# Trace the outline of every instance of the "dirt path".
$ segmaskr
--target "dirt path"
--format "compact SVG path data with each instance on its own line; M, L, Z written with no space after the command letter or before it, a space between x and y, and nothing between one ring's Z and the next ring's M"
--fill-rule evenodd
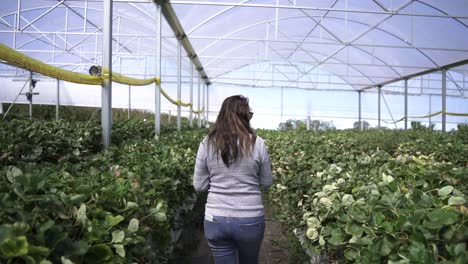
M296 241L290 235L286 235L287 231L282 227L278 220L274 219L274 214L268 203L265 203L265 215L266 223L264 239L261 248L259 259L259 264L282 264L293 263L295 264L306 263L303 255ZM203 233L203 214L197 212L193 222L195 224L186 228L182 234L175 252L175 256L171 263L204 264L212 264L214 263L206 240Z

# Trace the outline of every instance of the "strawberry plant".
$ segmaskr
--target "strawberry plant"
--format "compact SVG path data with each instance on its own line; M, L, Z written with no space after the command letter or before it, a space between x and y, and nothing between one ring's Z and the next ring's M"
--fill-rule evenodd
M297 234L306 238L304 246L310 250L328 256L329 260L356 263L432 263L436 262L463 263L467 261L466 241L468 233L466 198L467 174L467 146L456 133L451 134L428 131L423 133L412 131L371 131L364 133L341 131L321 133L303 132L265 132L260 134L266 139L272 159L276 184L270 192L270 199L276 202L279 215Z

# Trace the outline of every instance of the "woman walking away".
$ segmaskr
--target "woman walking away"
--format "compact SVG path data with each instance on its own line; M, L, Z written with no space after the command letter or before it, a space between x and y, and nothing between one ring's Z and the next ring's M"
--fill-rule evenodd
M247 97L237 95L226 98L223 103L212 132L200 143L197 155L193 183L196 191L209 191L205 211L204 229L206 238L216 263L231 264L237 263L237 258L240 264L258 263L258 257L265 229L264 209L261 190L270 187L272 182L271 162L264 141L254 133L250 125L252 114Z

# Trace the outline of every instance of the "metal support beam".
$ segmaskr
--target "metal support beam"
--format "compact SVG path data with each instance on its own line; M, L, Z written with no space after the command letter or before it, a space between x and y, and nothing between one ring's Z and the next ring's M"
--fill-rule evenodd
M182 26L170 2L166 0L152 0L161 6L163 14L167 22L172 29L175 35L180 41L186 52L187 56L189 56L192 60L200 74L201 77L207 85L210 81L193 47Z
M177 100L179 104L177 106L177 131L181 131L181 104L180 106L181 98L181 69L182 65L181 58L182 57L181 52L181 42L179 39L177 42Z
M446 82L447 78L446 73L446 69L443 69L442 72L442 131L446 132L446 112L445 114L446 108Z
M383 87L379 86L378 87L378 129L382 128L381 127L381 88Z
M444 65L436 68L433 68L412 74L400 77L387 81L377 84L377 85L384 86L388 84L394 83L402 80L409 79L421 76L430 74L431 73L440 71L440 69L445 69L445 70L449 69L468 64L468 59L467 59L449 64ZM361 90L365 90L374 88L376 86L372 85L361 89Z
M26 97L28 97L29 105L29 118L32 119L32 108L33 92L33 86L32 75L32 71L29 71L29 96Z
M208 129L209 125L210 109L209 103L210 101L210 95L211 85L213 84L209 83L211 84L207 84L207 105L206 103L207 109L207 126L206 126Z
M202 108L204 109L203 114L202 122L202 126L205 126L206 122L205 124L206 119L205 121L206 111L206 98L205 93L206 89L205 88L206 84L203 84L202 89Z
M131 116L131 85L128 85L128 114L127 119L130 120Z
M197 80L198 84L198 90L197 94L198 98L198 110L199 110L203 109L201 107L201 79L199 75L198 76ZM197 125L199 129L200 127L201 129L201 113L198 113Z
M283 100L284 102L283 97L283 89L285 88L281 87L280 94L280 121L282 124L283 120Z
M161 47L162 39L162 18L161 7L158 5L156 5L156 19L155 17L156 25L156 35L155 33L156 40L155 63L155 73L157 79L158 77L161 81L161 55L162 45ZM160 136L161 128L161 85L156 83L155 88L155 134Z
M348 8L318 7L314 6L298 5L287 5L283 4L279 5L274 4L273 1L268 1L271 2L266 4L258 3L245 3L244 1L241 3L235 3L226 1L222 2L208 1L201 1L199 0L195 1L173 0L170 2L174 5L196 5L200 6L205 5L209 6L232 7L251 7L264 8L290 10L326 11L345 13L369 14L388 15L408 16L423 17L433 17L446 18L463 19L467 19L468 16L459 15L455 16L446 14L427 14L400 12L397 10L380 11L376 10L354 9ZM123 1L127 2L130 0L116 0L120 2Z
M103 137L103 143L105 150L109 147L111 143L112 117L112 79L111 74L108 78L104 79L102 86L102 96L101 121ZM103 0L103 19L104 17L103 26L104 24L103 33L103 40L102 63L102 68L108 68L110 73L112 70L112 13L113 4L112 0Z
M432 103L432 97L433 96L429 95L429 114L428 112L429 116L429 129L431 126L432 121L431 119L431 115L430 117L432 110L432 105L431 107Z
M190 102L191 106L190 107L189 120L189 124L190 128L193 128L193 77L194 67L192 62L190 60Z
M0 114L3 114L3 104L4 103L0 102Z
M311 126L311 121L310 123L311 119L310 116L307 116L306 121L306 130L309 131L311 127L310 124Z
M362 118L361 105L362 107L361 100L362 91L358 91L358 114L359 130L362 131L363 129Z
M405 79L404 82L405 89L404 96L404 117L405 115L404 122L405 123L404 127L406 131L408 128L408 79Z
M56 100L56 120L59 120L59 116L60 100L60 81L59 79L55 80L57 81Z

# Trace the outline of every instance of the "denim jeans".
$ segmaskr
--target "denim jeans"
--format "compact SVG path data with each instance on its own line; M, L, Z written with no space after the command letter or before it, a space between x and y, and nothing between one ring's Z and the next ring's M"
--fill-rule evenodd
M257 264L261 244L263 239L265 226L265 220L264 216L254 217L237 217L205 216L204 225L204 232L216 264L233 264L237 263L242 264Z

